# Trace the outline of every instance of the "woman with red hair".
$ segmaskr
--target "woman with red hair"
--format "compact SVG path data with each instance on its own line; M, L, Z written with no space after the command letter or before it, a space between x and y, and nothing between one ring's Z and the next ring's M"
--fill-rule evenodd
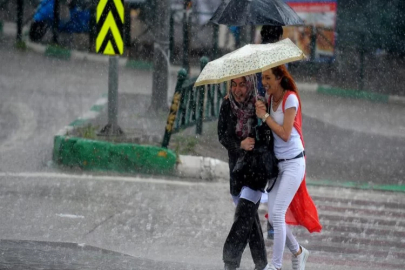
M269 220L274 229L273 257L268 269L273 270L281 269L285 244L292 253L292 264L294 270L304 270L306 261L310 252L300 245L293 235L289 225L301 225L307 228L309 232L320 232L321 228L319 221L316 207L306 189L305 176L306 163L305 159L304 142L302 134L302 108L296 84L284 65L264 71L262 75L262 83L269 97L268 107L261 101L256 101L256 115L264 121L271 129L274 136L274 150L278 163L279 174L273 188L269 191L268 202Z

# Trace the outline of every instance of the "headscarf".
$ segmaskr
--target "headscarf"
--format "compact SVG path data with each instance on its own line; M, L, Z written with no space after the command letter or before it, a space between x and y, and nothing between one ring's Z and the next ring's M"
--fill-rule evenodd
M251 133L253 127L253 123L255 114L255 105L257 93L256 85L257 85L256 75L249 75L244 77L246 81L247 93L245 101L243 103L239 103L236 101L231 90L229 96L231 107L233 113L237 118L236 130L235 131L237 136L242 140L248 137Z

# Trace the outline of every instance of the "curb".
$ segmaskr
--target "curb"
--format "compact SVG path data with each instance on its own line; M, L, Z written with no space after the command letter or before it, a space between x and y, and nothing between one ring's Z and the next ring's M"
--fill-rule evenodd
M375 184L375 185L364 183L366 184L348 181L344 182L338 182L330 180L315 180L307 179L307 185L312 186L326 186L331 187L348 188L365 190L378 191L402 192L405 192L405 185L389 185Z
M229 167L227 162L211 158L191 156L180 156L181 163L178 167L178 175L182 177L191 177L204 180L212 181L214 180L229 181ZM350 181L346 181L318 180L313 180L307 177L306 182L308 186L320 186L355 189L375 191L384 191L405 193L405 185L398 185L368 184L358 183Z
M315 83L312 84L308 83L297 83L297 86L300 91L316 93L326 95L337 96L345 98L358 99L367 100L367 101L383 103L394 104L401 104L405 105L405 96L391 95L380 94L366 91L361 91L353 89L344 89L330 86L326 85L319 85Z
M125 66L128 68L151 71L153 70L153 63L145 62L144 61L130 60L128 59Z
M57 164L72 167L78 167L84 170L111 171L120 172L139 173L174 174L177 160L176 155L173 151L155 146L140 145L129 143L114 143L81 138L68 135L75 127L82 126L90 120L96 118L102 111L108 101L106 97L102 97L91 107L89 111L62 129L54 136L53 161Z
M223 180L228 181L229 177L229 168L228 163L224 162L220 160L207 157L190 156L186 155L179 155L180 162L177 166L177 176L181 177L190 178L196 178L202 180L210 181L219 180Z
M52 57L64 60L69 60L71 57L71 51L59 46L50 45L46 47L44 54L48 57Z

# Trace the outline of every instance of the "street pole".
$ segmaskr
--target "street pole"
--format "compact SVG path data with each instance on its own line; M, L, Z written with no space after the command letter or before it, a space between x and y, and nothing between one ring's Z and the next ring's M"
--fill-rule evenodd
M170 56L170 62L173 63L174 61L174 46L175 48L174 39L174 13L175 12L171 11L170 16L170 36L169 40L170 44L169 46Z
M110 15L114 13L121 14L125 14L124 1L120 0L116 1L100 1L95 9L96 11L95 17L100 19L96 23L96 29L97 33L96 42L96 52L109 56L108 85L108 124L102 128L98 135L105 136L118 136L124 133L118 125L118 73L119 55L124 54L124 42L125 40L123 31L124 31L125 18L117 17L112 20L108 19ZM102 30L108 27L108 31L118 30L114 35L110 35L105 31Z
M184 0L183 19L183 68L186 69L186 70L188 74L190 70L189 63L189 47L190 39L189 28L188 11L191 1L189 0Z
M108 122L110 125L113 132L111 133L116 134L117 132L119 133L123 133L118 131L119 127L118 126L117 118L118 108L118 66L119 56L110 56L109 59L109 70L108 93Z
M361 33L360 36L361 38L359 51L360 65L359 88L360 90L364 90L364 72L365 66L365 38L366 38L364 33Z
M110 56L109 59L108 87L108 124L100 131L100 135L107 136L116 136L121 135L124 133L118 125L117 117L118 111L118 66L119 56Z
M310 54L310 58L312 62L314 62L316 57L316 50L317 34L317 30L315 26L312 26L311 32L310 47L311 51Z
M198 135L202 135L203 129L204 111L205 91L205 86L200 86L197 88L198 98L198 104L197 106L198 110L197 114L196 133ZM201 72L204 68L208 64L209 60L207 57L202 57L200 60L200 66Z
M21 42L22 40L22 36L23 18L23 12L24 0L17 0L17 38L16 36L17 42Z
M156 4L155 14L154 33L155 38L154 43L154 56L153 67L154 65L153 79L151 108L153 112L167 108L167 100L169 84L168 81L169 77L170 59L169 53L170 37L170 0L158 0Z
M219 25L215 24L213 24L213 44L212 57L210 57L214 60L217 59L218 55L219 41Z
M53 27L53 42L56 46L58 43L58 30L60 19L60 0L54 0L54 10Z
M129 48L131 47L131 16L130 14L131 10L129 5L127 4L125 8L124 31L124 42L126 47ZM127 52L129 51L128 49Z
M96 45L95 45L97 33L96 13L97 3L98 5L98 0L91 0L90 8L90 12L89 31L89 52L94 52L95 50Z

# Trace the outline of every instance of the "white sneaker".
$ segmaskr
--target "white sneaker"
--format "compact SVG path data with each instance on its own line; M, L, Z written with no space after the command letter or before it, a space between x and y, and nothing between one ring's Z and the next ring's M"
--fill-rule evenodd
M307 260L309 256L309 251L303 247L301 246L300 246L302 251L300 255L297 256L293 255L292 258L292 269L295 270L305 270L305 265Z
M269 270L270 269L268 263L264 269L261 270Z

